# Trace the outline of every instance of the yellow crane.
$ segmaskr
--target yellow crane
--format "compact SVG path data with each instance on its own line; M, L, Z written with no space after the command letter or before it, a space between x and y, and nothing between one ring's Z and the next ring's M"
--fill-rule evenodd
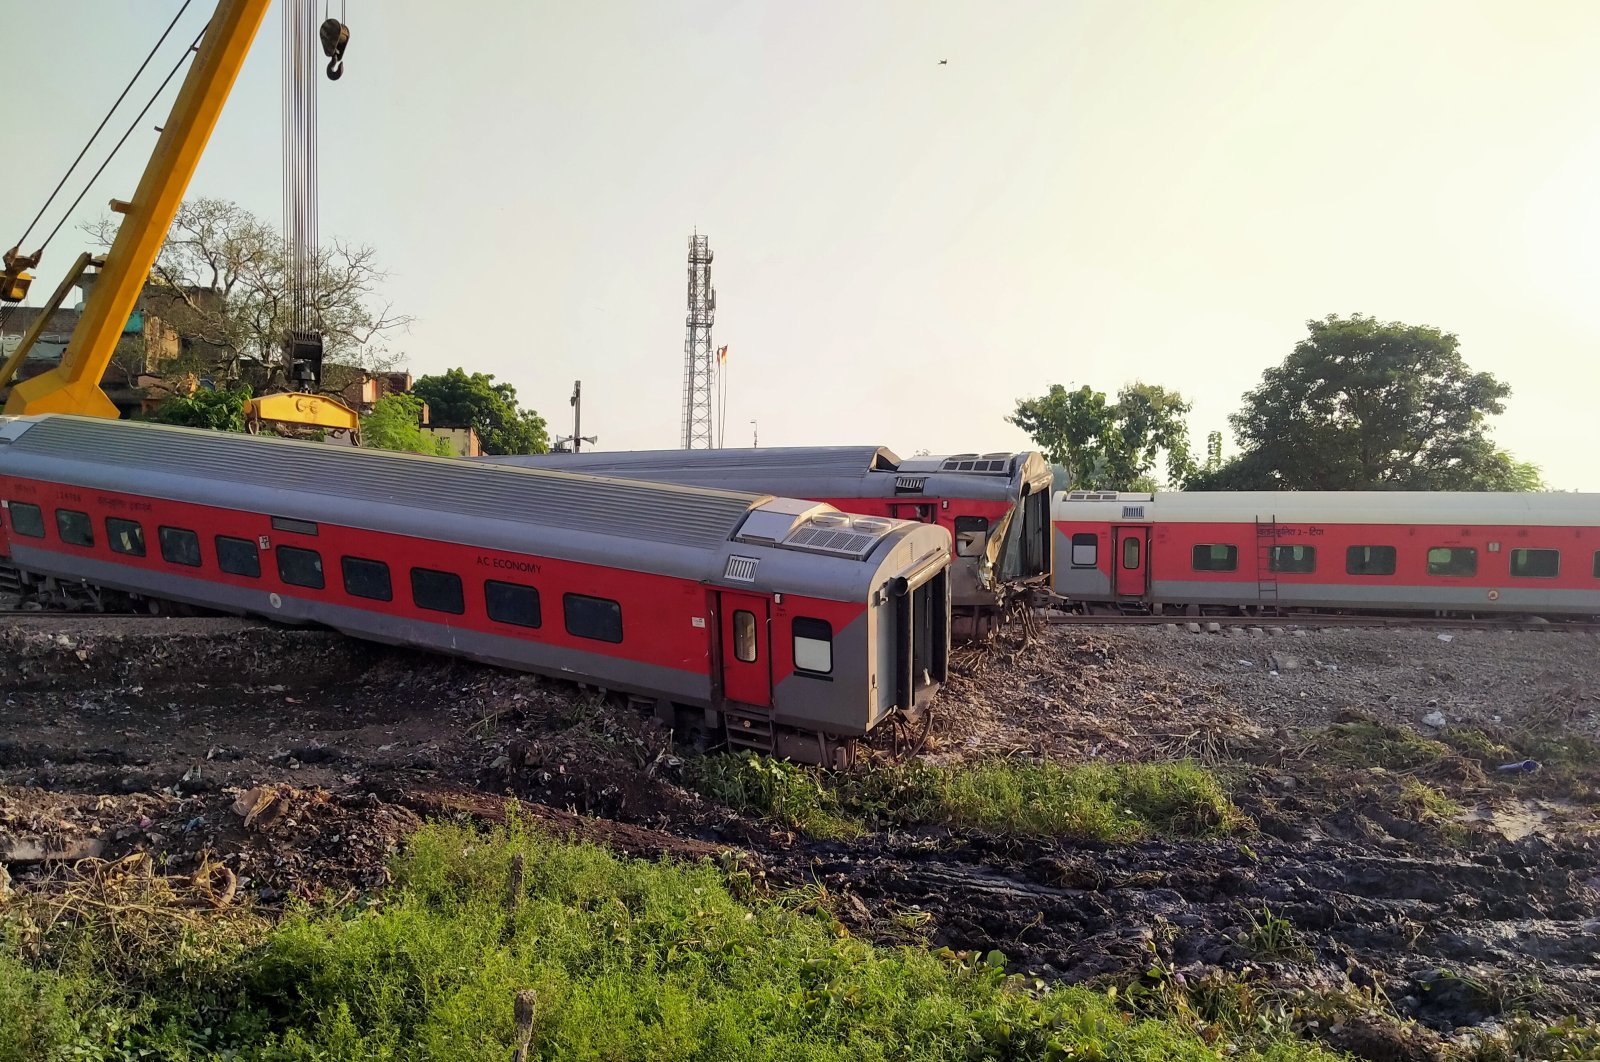
M107 255L97 261L81 255L10 358L0 368L0 388L11 381L33 341L89 264L99 265L99 276L85 299L84 309L57 367L13 386L3 411L8 416L54 412L115 419L120 413L99 386L127 322L149 276L206 145L268 9L271 0L219 0L131 201L111 200L111 209L124 217ZM271 421L357 432L359 414L328 396L292 393L265 396L253 400L246 414L253 424ZM0 256L0 301L20 302L26 295L41 255L24 255L18 246Z

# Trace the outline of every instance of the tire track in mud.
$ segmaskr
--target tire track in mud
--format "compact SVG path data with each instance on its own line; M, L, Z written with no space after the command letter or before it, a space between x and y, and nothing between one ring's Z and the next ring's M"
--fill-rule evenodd
M1015 969L1065 983L1136 979L1158 958L1186 977L1257 969L1282 982L1322 988L1381 988L1402 1014L1442 1030L1483 1021L1504 1009L1508 984L1536 977L1548 987L1539 998L1517 1000L1537 1014L1593 1013L1600 1000L1600 924L1596 911L1600 856L1593 839L1505 841L1462 854L1420 855L1403 847L1338 840L1287 842L1262 839L1120 845L1018 844L968 836L958 839L807 845L782 860L784 876L823 884L890 908L916 908L932 916L931 943L959 950L1000 950ZM1291 925L1302 955L1263 955L1251 929L1265 908Z

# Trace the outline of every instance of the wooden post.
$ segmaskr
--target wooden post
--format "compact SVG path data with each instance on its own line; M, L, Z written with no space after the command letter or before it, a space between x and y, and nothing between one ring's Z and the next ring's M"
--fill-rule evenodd
M508 914L514 918L519 908L524 890L525 874L525 857L523 853L516 853L513 857L510 870L507 899L507 906Z
M529 1046L532 1038L536 1001L536 992L530 988L517 992L514 1011L517 1043L512 1062L527 1062Z

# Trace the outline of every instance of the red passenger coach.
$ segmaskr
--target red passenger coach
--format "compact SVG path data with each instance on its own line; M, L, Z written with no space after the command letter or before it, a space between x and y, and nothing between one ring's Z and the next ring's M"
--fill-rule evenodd
M1072 492L1057 494L1052 508L1056 534L1054 593L1076 606L1148 609L1311 610L1600 615L1600 495L1550 493L1388 492L1212 492L1144 494Z
M628 693L676 724L704 727L738 745L816 762L839 763L853 741L894 715L925 705L945 678L949 646L949 536L941 529L903 521L850 516L812 502L127 422L52 415L0 420L0 558L43 592L71 583L138 599L166 600L293 623L320 623L357 637L424 648Z
M486 461L636 479L806 498L850 512L937 524L947 529L956 542L952 565L952 604L958 636L981 637L1001 620L1008 602L1048 583L1051 566L1050 495L1052 471L1040 453L995 453L901 459L885 447L839 446L602 452L482 458Z

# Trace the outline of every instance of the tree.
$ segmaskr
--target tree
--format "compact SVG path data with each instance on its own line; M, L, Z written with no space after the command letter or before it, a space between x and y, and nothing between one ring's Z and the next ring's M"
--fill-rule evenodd
M1137 382L1123 387L1112 404L1104 394L1085 386L1071 392L1056 384L1042 397L1018 400L1016 411L1006 420L1026 430L1051 461L1068 469L1072 486L1077 489L1122 490L1154 489L1157 485L1152 475L1163 453L1169 482L1182 482L1192 468L1185 417L1191 408L1181 395L1161 387Z
M413 392L428 404L431 420L438 424L470 425L477 433L483 453L497 455L537 454L549 452L549 437L545 420L534 411L519 409L514 386L504 383L495 383L493 374L475 373L468 375L462 368L452 368L443 374L422 377L413 384Z
M1488 418L1501 412L1510 389L1488 373L1473 373L1462 360L1457 337L1434 328L1353 315L1306 322L1310 333L1281 364L1264 371L1261 384L1244 396L1244 408L1229 418L1243 452L1236 459L1190 478L1188 489L1419 490L1526 490L1540 487L1538 470L1497 448L1488 438Z
M221 431L246 432L245 408L252 395L248 387L222 390L196 390L187 394L173 394L161 402L145 419L158 422Z
M361 418L362 445L366 448L399 451L438 456L450 456L451 450L446 441L422 430L420 420L424 402L414 394L394 393L379 399L369 414Z
M293 258L279 231L233 202L202 198L183 202L172 224L146 290L145 305L178 333L187 354L176 367L190 371L219 371L229 379L239 379L248 371L263 381L283 381L282 338L292 323ZM379 371L399 363L384 342L411 322L378 298L377 291L386 276L377 266L375 250L336 241L314 253L311 265L313 311L324 332L324 360ZM102 246L110 247L118 223L107 215L84 227Z

